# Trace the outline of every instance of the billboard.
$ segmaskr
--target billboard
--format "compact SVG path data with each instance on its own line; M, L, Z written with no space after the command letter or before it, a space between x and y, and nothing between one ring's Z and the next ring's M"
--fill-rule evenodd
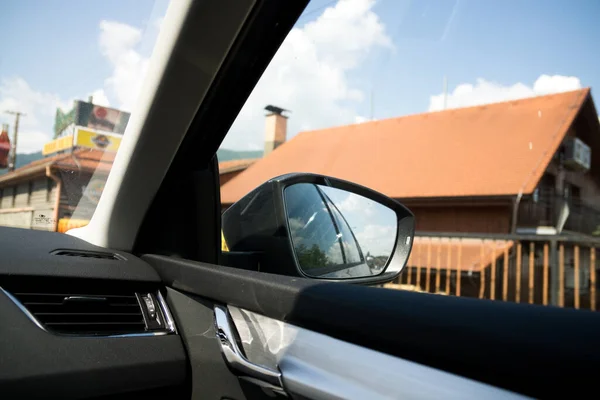
M74 133L67 136L64 136L47 143L43 146L42 153L44 156L77 147L88 148L111 152L116 152L118 149L122 139L122 135L75 126L74 129Z
M85 102L77 101L76 108L75 125L82 127L94 129L117 134L123 134L129 120L130 114L116 109L100 106Z
M74 103L73 109L65 113L59 108L56 112L54 131L54 137L57 138L62 134L72 125L94 129L116 134L123 134L130 117L130 113L115 109L77 100Z
M118 149L122 139L122 135L95 130L82 128L83 127L76 127L73 143L73 147L81 147L112 152L116 152Z

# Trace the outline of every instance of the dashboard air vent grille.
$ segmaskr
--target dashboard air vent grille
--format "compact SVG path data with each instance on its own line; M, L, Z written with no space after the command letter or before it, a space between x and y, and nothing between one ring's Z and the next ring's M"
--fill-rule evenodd
M123 257L113 253L94 252L88 251L66 250L58 250L53 253L54 255L74 257L89 258L97 259L114 260L123 260Z
M141 308L135 293L118 295L112 294L89 295L80 293L46 293L20 292L13 294L37 320L49 330L62 333L85 334L122 334L145 331L145 325Z
M22 276L0 276L0 295L6 295L35 323L41 328L53 333L82 336L109 336L134 334L135 335L160 335L177 333L172 317L156 283L99 279Z

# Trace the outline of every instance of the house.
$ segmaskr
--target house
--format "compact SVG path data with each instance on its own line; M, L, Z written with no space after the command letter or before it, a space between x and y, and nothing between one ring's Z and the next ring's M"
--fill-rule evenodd
M116 153L99 150L75 148L71 151L37 160L13 171L0 176L0 225L32 229L38 229L64 232L69 229L86 225L94 211L113 163ZM256 159L221 161L219 168L221 182L226 182L254 163Z
M0 225L32 229L39 229L63 232L69 229L86 225L94 212L111 168L129 117L128 113L95 105L90 98L88 102L75 101L73 110L67 113L57 110L55 125L55 139L45 144L42 151L44 157L0 176ZM219 162L220 181L225 183L254 163L257 159L244 159ZM271 147L275 147L279 143L272 143ZM99 130L99 127L110 131Z
M59 225L64 224L72 217L75 210L79 205L77 219L89 219L93 213L114 159L114 153L105 153L101 150L77 149L67 154L59 154L35 161L0 177L0 225L43 230L60 230Z
M256 159L241 159L237 160L224 161L219 162L219 167L220 185L223 185L238 175L246 169L255 162L258 160Z
M371 188L401 201L416 214L417 231L490 233L535 232L544 229L561 229L590 234L600 225L600 127L590 88L568 92L466 108L440 111L300 133L292 139L282 144L234 178L222 185L221 198L224 209L273 176L295 172L312 172L348 180Z

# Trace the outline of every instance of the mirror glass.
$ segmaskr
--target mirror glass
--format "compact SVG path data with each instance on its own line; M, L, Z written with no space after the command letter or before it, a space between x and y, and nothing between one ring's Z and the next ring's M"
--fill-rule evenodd
M336 279L365 277L382 274L394 249L397 233L397 222L396 213L390 208L365 197L346 191L325 186L308 183L299 183L285 188L284 196L289 228L297 262L304 273L309 276L323 278Z

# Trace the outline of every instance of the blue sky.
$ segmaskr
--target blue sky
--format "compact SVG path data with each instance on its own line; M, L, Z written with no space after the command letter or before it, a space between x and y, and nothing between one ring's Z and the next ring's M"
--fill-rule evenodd
M505 85L511 85L520 82L530 85L542 74L570 76L577 76L584 86L596 87L599 82L598 69L599 54L596 49L600 33L597 17L600 13L600 2L594 1L521 0L495 1L463 0L411 1L382 0L373 8L385 24L397 48L387 64L375 61L371 67L377 82L375 93L381 98L375 102L376 116L384 117L426 111L429 99L427 95L442 92L444 75L447 76L450 91L458 84L482 78Z
M102 86L102 82L111 74L110 66L102 56L98 47L99 23L103 20L113 20L133 26L145 31L149 29L157 13L164 14L165 9L160 9L160 2L141 0L105 0L97 2L66 0L53 1L31 0L0 1L0 15L3 15L3 30L10 33L11 40L5 39L0 56L0 78L22 77L38 91L56 93L64 98L81 97ZM148 45L145 52L149 56L151 49Z
M292 109L288 137L304 130L353 123L370 118L372 105L374 119L379 119L439 109L441 98L431 98L442 93L444 76L448 82L448 106L456 107L572 89L583 86L599 87L597 42L600 35L600 25L596 23L600 10L600 2L592 0L565 1L551 0L508 1L450 0L343 0L340 4L327 0L313 0L252 95L224 143L224 148L255 149L262 147L264 125L262 108L269 103ZM23 120L20 151L35 151L51 133L55 108L96 92L96 98L112 106L128 108L134 103L131 95L140 84L129 77L142 76L167 5L167 0L110 0L101 2L12 0L0 2L4 36L0 54L0 107L21 108L29 114ZM0 121L12 123L12 118L1 112Z

